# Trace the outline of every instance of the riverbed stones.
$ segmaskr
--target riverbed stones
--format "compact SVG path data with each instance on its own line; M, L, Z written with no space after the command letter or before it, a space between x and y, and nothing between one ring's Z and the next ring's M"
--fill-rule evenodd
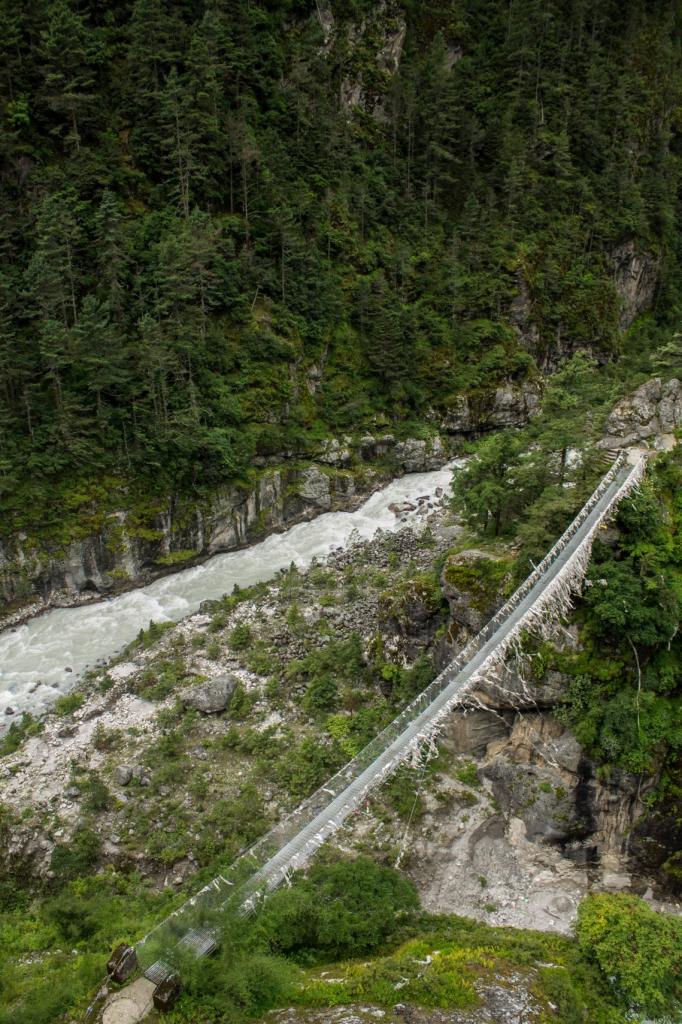
M194 709L204 714L212 714L222 712L228 707L238 682L232 674L225 674L202 683L185 688L180 693L180 699L184 707Z

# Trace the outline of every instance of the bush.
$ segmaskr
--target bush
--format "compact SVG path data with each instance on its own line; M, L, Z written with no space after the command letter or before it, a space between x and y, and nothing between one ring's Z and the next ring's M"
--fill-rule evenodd
M292 888L276 893L265 906L259 922L273 952L292 954L308 960L314 952L330 959L363 955L376 948L394 932L400 920L419 907L415 887L393 870L379 866L368 858L361 857L355 860L342 860L329 865L319 864L311 869L307 878Z
M252 639L252 630L248 624L243 622L236 624L229 636L229 645L232 650L236 652L247 649L251 645Z
M43 723L35 720L29 712L23 712L21 719L17 722L12 722L4 736L0 738L0 757L13 753L20 748L26 739L39 733L43 727Z
M55 704L55 712L59 717L63 717L79 709L83 705L85 698L83 693L69 693L58 698Z
M339 698L338 686L335 679L330 675L324 675L311 680L303 700L303 707L310 714L314 715L331 711L337 707Z
M98 930L99 924L97 907L93 908L90 902L72 892L67 890L45 904L42 911L43 918L57 927L62 938L72 944L88 938Z
M245 953L235 949L229 942L220 952L217 958L203 962L186 976L188 994L195 997L203 1012L209 1012L219 1020L234 1021L259 1016L273 1006L287 1004L292 987L293 967L282 959L260 953Z
M602 894L589 895L580 905L578 913L577 936L582 954L590 961L596 963L606 978L612 979L625 1005L652 1017L667 1017L682 1009L682 918L653 912L643 900L627 894Z
M455 773L458 780L463 784L468 786L477 788L481 785L476 765L472 762L467 762L457 769Z
M99 775L93 772L88 778L83 788L84 802L85 809L95 812L106 810L111 804L111 794Z
M66 880L85 874L94 866L99 857L101 849L101 841L98 835L88 828L81 828L75 832L70 844L60 844L53 849L51 860L51 868L56 877Z

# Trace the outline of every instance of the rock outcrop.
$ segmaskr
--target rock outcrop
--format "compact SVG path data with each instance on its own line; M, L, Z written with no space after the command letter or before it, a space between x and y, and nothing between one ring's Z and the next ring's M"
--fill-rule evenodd
M443 418L440 425L441 431L450 435L473 437L491 430L523 426L540 411L541 389L538 382L527 381L520 384L508 384L499 387L490 395L483 399L475 400L464 394L456 396L450 405L449 411Z
M441 734L442 745L454 756L475 759L479 774L486 781L498 812L499 833L493 841L489 832L481 833L475 844L480 859L489 845L504 864L505 857L526 858L529 879L540 861L551 858L555 874L564 863L627 879L630 871L654 870L670 857L671 847L656 834L655 823L642 824L649 783L619 770L603 778L576 738L555 714L564 701L570 678L555 669L537 673L530 664L509 663L481 680L467 697L464 710L451 716ZM447 640L442 653L443 664L489 619L499 605L506 565L483 551L471 549L448 556L441 573L441 584L450 608ZM576 628L557 627L553 641L558 648L577 650L580 640ZM439 870L441 854L431 842L428 855ZM468 832L452 824L457 846ZM544 903L538 922L546 926ZM567 925L575 911L575 900L566 919ZM447 894L450 885L442 878L440 883ZM485 830L488 824L481 818L480 827Z
M600 447L614 449L642 444L656 448L667 448L674 442L674 432L682 427L682 383L676 377L666 382L658 377L643 384L632 394L618 402L611 413L605 425L605 436L600 443Z
M196 500L174 496L140 528L135 515L124 509L112 512L98 531L65 544L50 540L42 540L20 533L0 539L0 618L3 603L19 608L17 619L55 605L67 605L143 585L160 576L201 561L217 553L238 549L275 532L324 512L358 508L364 498L394 474L437 469L447 461L447 449L441 438L397 440L391 433L379 436L348 437L323 443L308 464L263 465L253 485L219 488L209 497Z
M205 714L214 714L225 710L229 705L237 685L238 681L233 675L225 674L216 677L207 681L187 687L180 691L179 698L184 707L193 709Z
M340 96L341 105L349 114L357 109L372 116L376 121L385 121L387 116L385 106L386 85L398 70L406 37L407 25L403 13L385 1L381 0L369 16L348 29L347 45L351 53L365 49L374 51L377 74L368 75L354 67L341 81ZM327 38L324 15L319 19Z
M610 255L614 272L614 284L622 305L619 323L621 331L627 330L638 316L652 307L658 280L659 260L652 252L638 250L634 240L628 240L614 249Z

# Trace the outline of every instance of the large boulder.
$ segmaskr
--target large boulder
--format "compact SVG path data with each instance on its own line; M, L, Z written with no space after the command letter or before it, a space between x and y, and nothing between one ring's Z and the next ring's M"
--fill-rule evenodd
M438 741L445 750L457 755L465 755L477 757L485 757L489 744L496 742L503 746L509 734L511 726L509 719L500 714L476 709L467 709L466 714L457 713L448 717Z
M504 579L507 573L507 565L484 551L477 549L470 549L449 555L443 567L440 580L443 593L449 604L451 618L456 625L464 627L474 633L478 632L502 603L501 590Z
M474 703L487 706L498 710L519 709L530 706L550 709L563 701L570 679L569 675L548 669L539 679L533 677L525 678L522 672L510 665L504 665L477 682L471 696Z
M196 685L187 687L180 692L180 700L185 707L194 709L206 714L217 713L223 711L228 707L238 682L234 676L226 674Z
M682 426L682 384L679 379L674 378L664 383L661 378L655 378L641 385L634 393L619 401L612 411L605 425L605 438L600 442L600 446L609 449L631 446L644 442L653 444L657 448L660 444L660 439L667 435L671 435Z
M331 504L331 489L329 476L316 466L311 466L302 473L298 491L300 496L305 502L326 510Z
M445 449L439 436L432 439L409 439L397 442L394 449L394 455L404 472L422 472L437 469L444 464L446 456Z
M582 818L576 805L575 792L568 787L560 774L550 769L512 763L505 757L499 756L484 768L484 773L492 783L494 797L505 815L518 818L524 821L526 836L529 841L560 844L581 839L590 832L591 822Z

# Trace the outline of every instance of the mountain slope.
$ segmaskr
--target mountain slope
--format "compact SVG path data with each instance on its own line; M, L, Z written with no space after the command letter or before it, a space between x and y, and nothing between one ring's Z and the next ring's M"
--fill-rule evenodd
M242 0L113 0L106 4L70 0L14 5L5 0L0 11L2 57L0 159L3 268L0 280L0 498L5 532L39 520L56 493L86 493L100 474L141 482L142 492L192 489L242 477L254 456L307 452L311 439L339 431L447 416L464 394L480 409L500 383L532 378L581 346L606 361L618 354L623 329L660 294L659 308L671 311L677 276L679 42L677 4L643 3L474 0L441 3L295 0L256 4Z

